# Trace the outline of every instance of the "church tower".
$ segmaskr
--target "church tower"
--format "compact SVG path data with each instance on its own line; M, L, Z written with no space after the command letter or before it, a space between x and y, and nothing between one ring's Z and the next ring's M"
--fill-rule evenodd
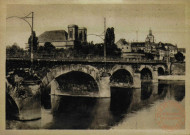
M152 30L150 28L149 33L146 38L145 42L149 42L154 43L154 35L152 34Z
M152 47L154 44L154 34L153 36L152 31L153 30L149 29L149 33L146 38L145 41L145 52L147 53L151 53L152 51Z
M84 27L79 27L78 30L78 40L82 42L87 42L87 29Z
M68 28L68 40L70 41L74 41L78 40L78 26L73 24L71 25L69 25Z

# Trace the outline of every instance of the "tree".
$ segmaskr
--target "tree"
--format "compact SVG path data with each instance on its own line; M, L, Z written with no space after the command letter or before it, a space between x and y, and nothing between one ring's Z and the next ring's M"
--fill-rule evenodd
M121 49L119 49L115 43L115 39L114 28L112 27L110 28L108 28L106 32L105 39L106 51L106 55L109 56L114 57L118 57L119 56L120 58L121 54Z
M38 42L39 44L38 40L38 37L36 37L36 34L34 30L33 33L33 51L36 52L38 47ZM27 51L31 52L31 46L32 40L32 36L30 36L28 40L29 48L29 50Z
M44 46L44 50L49 53L56 51L55 50L55 46L50 42L45 42Z
M6 49L6 54L9 56L11 56L20 57L18 56L23 57L24 53L24 52L23 48L21 48L16 44L18 43L15 43L11 46L7 46Z
M115 41L115 39L114 28L112 27L110 28L109 28L106 30L105 41L106 46L110 46L114 45Z
M145 58L148 59L153 60L154 59L154 55L151 53L145 53Z
M185 57L181 52L177 52L179 53L175 54L175 59L178 61L182 61L180 62L184 61Z

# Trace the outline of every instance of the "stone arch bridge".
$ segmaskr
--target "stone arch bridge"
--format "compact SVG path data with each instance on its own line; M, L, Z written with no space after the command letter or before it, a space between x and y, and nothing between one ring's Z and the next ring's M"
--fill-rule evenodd
M147 81L158 82L158 75L163 74L170 74L170 68L171 64L160 61L139 62L113 61L102 62L100 61L61 61L47 60L49 61L43 60L36 60L33 65L34 73L41 81L41 87L44 89L49 89L50 93L54 95L64 95L65 93L60 88L62 84L60 83L64 77L69 79L73 77L78 82L84 80L88 86L89 84L89 80L95 81L93 86L97 88L96 94L90 96L103 97L110 97L110 86L118 87L137 88L141 88L141 81ZM16 60L7 60L7 73L13 70L20 69L25 69L30 67L30 61ZM86 76L90 79L85 80ZM85 94L89 96L89 93ZM75 76L71 75L75 74Z

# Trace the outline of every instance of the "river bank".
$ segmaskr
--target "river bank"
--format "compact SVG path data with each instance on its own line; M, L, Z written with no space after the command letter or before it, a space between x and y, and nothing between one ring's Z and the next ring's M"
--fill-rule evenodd
M185 75L166 75L168 76L164 75L166 76L158 76L158 79L161 80L185 80Z

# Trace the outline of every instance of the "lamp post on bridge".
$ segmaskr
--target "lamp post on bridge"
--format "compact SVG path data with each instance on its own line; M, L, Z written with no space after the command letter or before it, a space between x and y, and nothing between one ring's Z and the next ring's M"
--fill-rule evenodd
M87 36L93 35L96 36L100 37L102 39L104 43L104 62L106 62L106 44L105 40L106 32L106 18L104 18L104 32L103 33L99 35L95 34L88 34ZM103 35L104 38L102 38Z
M23 17L13 16L8 17L6 18L7 20L12 18L16 18L24 20L30 27L31 31L31 41L30 54L31 68L32 70L33 64L34 55L33 52L33 32L34 34L33 27L33 23L34 25L33 21L34 17L34 12L30 12L29 14ZM27 22L29 21L25 19L32 19L32 23L30 25L30 22Z

